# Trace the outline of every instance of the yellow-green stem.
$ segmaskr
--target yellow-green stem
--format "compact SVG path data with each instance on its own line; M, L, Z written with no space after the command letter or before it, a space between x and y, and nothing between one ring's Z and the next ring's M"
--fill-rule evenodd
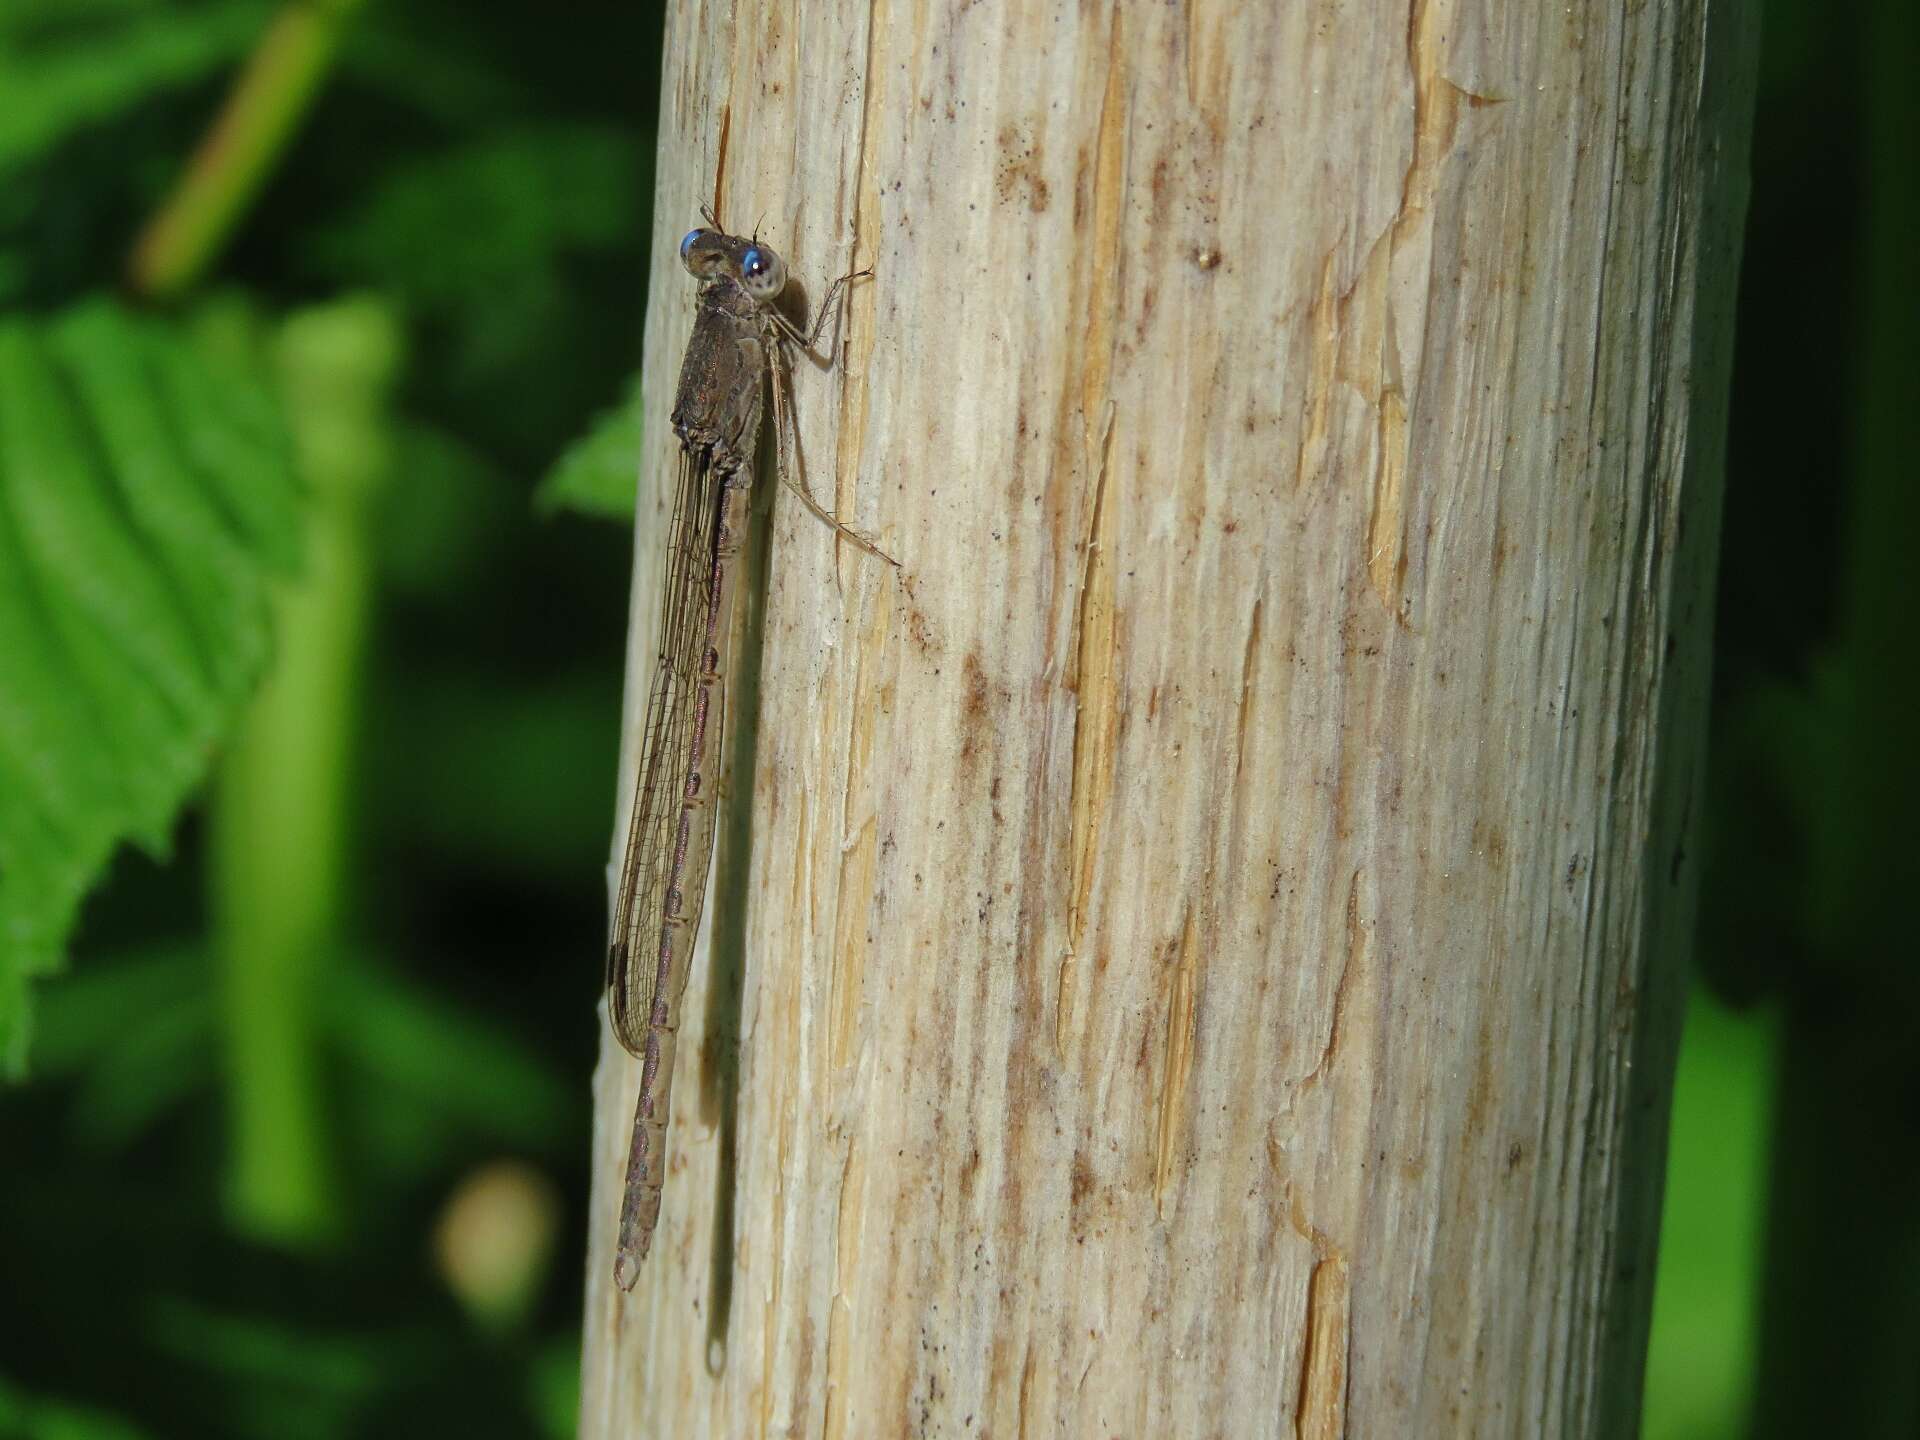
M338 1201L327 1135L322 1059L325 970L341 950L347 905L352 756L371 592L369 499L390 468L389 396L398 365L398 326L381 303L356 299L309 311L289 321L278 342L278 365L310 504L303 575L277 598L276 661L221 768L212 808L211 867L214 940L223 971L230 1127L228 1202L238 1229L278 1243L303 1246L322 1239L338 1226Z
M136 241L129 262L129 280L136 292L157 300L173 299L191 288L218 256L316 96L353 14L365 0L291 0L268 26L179 183Z

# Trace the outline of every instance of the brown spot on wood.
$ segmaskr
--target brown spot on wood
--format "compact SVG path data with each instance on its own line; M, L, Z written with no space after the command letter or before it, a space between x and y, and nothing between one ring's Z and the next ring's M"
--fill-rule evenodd
M906 614L904 628L908 637L923 654L932 654L935 647L933 631L929 617L916 606L910 606Z
M1507 851L1506 833L1503 829L1484 820L1476 820L1470 832L1469 843L1471 848L1486 858L1491 865L1498 866L1504 864Z
M1462 1122L1463 1137L1477 1139L1487 1133L1496 1104L1493 1040L1490 1018L1483 1014L1476 1036L1473 1074L1468 1087Z
M970 651L963 657L959 759L963 771L970 771L980 752L989 746L992 738L989 707L990 686L977 651Z
M1048 209L1051 196L1050 184L1043 174L1044 153L1025 125L1003 125L997 136L999 161L996 173L996 190L1002 203L1013 203L1023 195L1031 212L1041 213Z
M1070 1205L1076 1210L1093 1191L1096 1182L1094 1172L1084 1151L1076 1151L1070 1169Z
M988 682L977 651L969 651L963 659L963 677L965 688L963 703L964 718L968 724L976 724L985 718L988 695Z
M1136 338L1143 347L1148 344L1148 333L1153 313L1157 303L1157 286L1149 281L1144 290L1141 301L1140 310L1135 327Z

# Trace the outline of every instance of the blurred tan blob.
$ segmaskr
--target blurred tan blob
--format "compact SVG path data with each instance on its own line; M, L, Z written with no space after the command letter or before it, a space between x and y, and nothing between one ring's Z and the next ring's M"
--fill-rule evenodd
M556 1189L543 1173L519 1161L501 1160L470 1171L448 1197L434 1230L433 1247L437 1266L450 1289L476 1321L490 1329L507 1329L524 1322L544 1283L552 1260L558 1224L559 1198Z

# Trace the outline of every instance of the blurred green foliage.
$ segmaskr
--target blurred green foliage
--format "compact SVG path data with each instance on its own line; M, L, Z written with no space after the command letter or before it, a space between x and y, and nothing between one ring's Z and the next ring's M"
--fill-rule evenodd
M0 318L0 656L0 943L0 1040L11 1072L21 1069L27 1037L27 981L59 963L80 900L123 838L164 854L175 813L259 677L267 655L267 584L290 570L298 529L295 471L268 394L237 364L215 368L187 330L138 318L104 300L90 300L44 319Z
M256 40L269 10L264 0L237 0L188 8L132 4L119 0L15 0L0 15L0 116L0 174L51 156L63 140L90 127L111 124L156 94L204 80L237 58Z
M575 1403L589 1073L621 680L628 536L617 527L533 500L537 481L635 387L644 294L660 15L645 4L473 7L450 0L323 9L255 0L15 0L0 9L0 795L0 1046L25 1081L0 1094L0 1226L9 1237L0 1313L0 1436L569 1434ZM631 441L600 444L600 469L632 486ZM158 235L181 298L156 304ZM231 144L201 148L222 109ZM617 479L593 504L620 511Z
M8 1237L0 1317L0 1437L569 1435L573 1422L593 1016L626 612L627 533L632 496L660 20L648 4L365 4L303 59L323 79L226 220L190 215L186 299L168 308L141 299L133 255L208 163L199 142L287 8L258 0L12 0L0 9L0 873L0 1047L30 1078L0 1094L0 1232ZM1726 1001L1697 1003L1682 1055L1645 1427L1658 1440L1740 1436L1767 1414L1763 1334L1787 1335L1760 1250L1799 1259L1775 1118L1787 1047L1807 1065L1809 996L1836 977L1889 1012L1887 933L1853 889L1856 809L1832 774L1879 711L1846 577L1861 554L1863 457L1912 454L1870 393L1860 316L1885 302L1862 255L1911 233L1905 211L1868 205L1867 104L1906 63L1894 43L1863 85L1868 23L1797 0L1772 0L1758 120L1722 566L1703 969Z
M571 509L612 519L632 519L635 503L631 457L638 453L642 437L642 393L636 380L622 406L602 414L582 437L572 444L548 472L536 496L542 510Z
M1704 1440L1745 1435L1756 1358L1760 1247L1763 1227L1769 1114L1775 1070L1776 1027L1759 1016L1740 1016L1701 993L1690 1008L1676 1080L1667 1194L1646 1387L1645 1440Z
M1920 289L1911 257L1920 201L1920 99L1910 79L1920 58L1920 10L1903 2L1839 8L1780 0L1767 6L1754 145L1754 180L1741 279L1719 600L1698 965L1712 991L1747 1012L1736 1019L1710 1004L1694 1015L1682 1056L1646 1413L1647 1434L1675 1440L1827 1434L1907 1440L1920 1426L1920 1149L1920 973L1905 908L1920 886L1912 817L1920 807L1920 752L1913 744L1916 654L1911 544L1920 527L1913 463L1920 450Z

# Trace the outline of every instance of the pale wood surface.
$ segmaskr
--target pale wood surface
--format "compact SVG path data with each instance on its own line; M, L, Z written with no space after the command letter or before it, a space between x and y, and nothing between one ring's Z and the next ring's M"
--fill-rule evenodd
M651 659L669 398L692 302L674 247L720 176L721 219L762 232L815 294L856 262L879 272L851 292L838 372L795 375L807 474L816 493L904 561L903 581L780 497L771 526L756 747L736 754L734 820L711 901L720 960L697 959L686 1011L663 1222L639 1289L622 1298L608 1274L636 1069L609 1042L599 1076L583 1435L1561 1436L1633 1432L1677 1001L1696 845L1687 837L1705 685L1726 351L1752 47L1701 0L1600 4L867 4L680 5L668 23L628 748Z

